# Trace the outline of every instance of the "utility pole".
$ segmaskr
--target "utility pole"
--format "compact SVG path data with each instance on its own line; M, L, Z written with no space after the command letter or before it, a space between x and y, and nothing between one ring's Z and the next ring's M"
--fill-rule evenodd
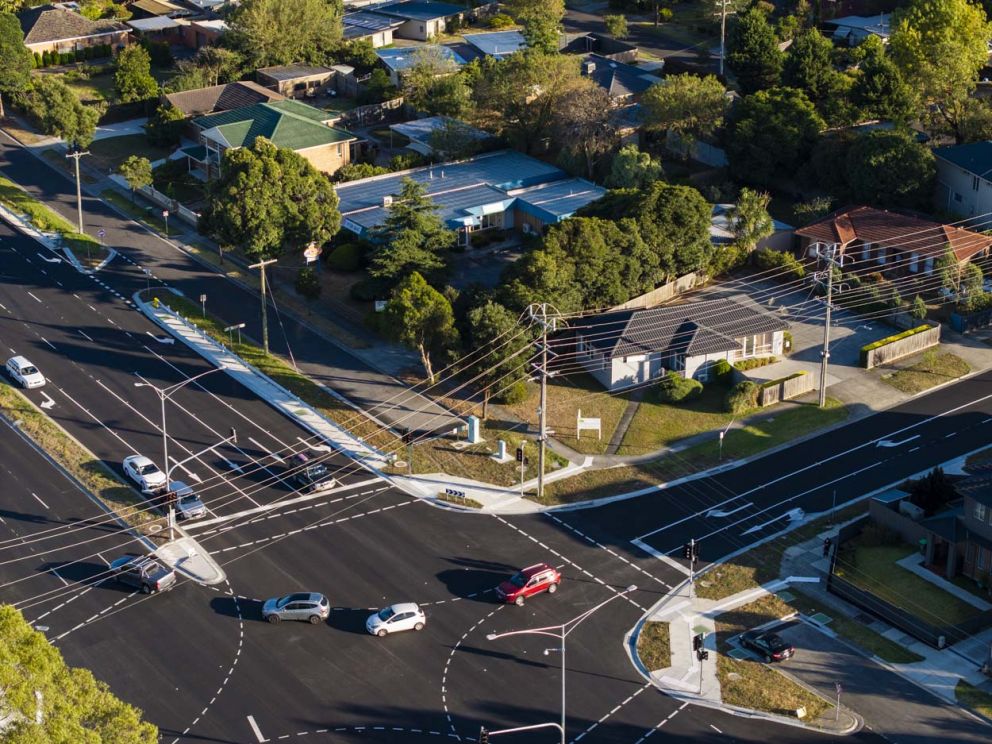
M722 0L721 5L721 20L720 43L720 49L719 72L720 77L724 76L725 41L726 35L726 12L728 0Z
M261 276L261 286L260 284L261 300L262 336L264 353L269 354L267 314L266 277L266 266L276 263L277 259L268 259L249 266L249 269L260 268Z
M79 161L81 157L90 154L89 151L83 151L77 143L73 143L66 154L66 158L72 158L75 162L75 172L77 199L77 213L78 231L80 234L84 233L81 197L81 191L80 168Z
M825 258L827 265L827 289L823 348L821 352L821 366L819 396L819 407L824 408L826 401L826 383L830 352L829 352L832 302L833 272L837 244L816 243L817 255ZM818 278L822 278L822 272L818 272Z
M549 373L547 367L549 354L547 344L548 330L556 331L559 318L558 312L547 303L539 303L529 306L528 312L532 321L540 324L542 328L540 344L541 348L541 363L533 365L540 376L539 433L537 497L539 501L543 498L546 451L546 442L548 435L554 432L547 429L547 379L554 374Z

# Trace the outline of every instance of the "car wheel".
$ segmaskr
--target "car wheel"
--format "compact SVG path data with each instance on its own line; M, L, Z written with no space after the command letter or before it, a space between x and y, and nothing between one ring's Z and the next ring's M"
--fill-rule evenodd
M514 601L514 603L518 606L523 606L525 603L525 599L523 595L518 595Z
M277 624L281 621L281 617L276 614L272 614L268 616L267 615L266 620L270 623Z
M311 624L315 625L320 623L321 619L318 615L311 615L308 619L310 623Z
M144 583L141 586L141 592L145 594L151 594L152 590L152 588L150 584Z
M552 594L556 592L558 588L558 584L557 583L553 583L549 585L548 590L547 590L549 594Z
M383 638L387 636L388 632L386 629L382 628L378 630L376 634L379 638Z
M422 631L425 626L423 622L419 622L414 625L414 630L417 631Z

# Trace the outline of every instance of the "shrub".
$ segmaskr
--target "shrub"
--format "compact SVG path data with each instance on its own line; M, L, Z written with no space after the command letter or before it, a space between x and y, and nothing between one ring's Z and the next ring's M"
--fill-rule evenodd
M790 253L776 251L768 248L764 248L754 252L754 261L758 268L768 271L779 270L774 273L776 278L783 281L805 278L806 270L802 263Z
M665 7L658 9L657 13L659 22L666 22L670 21L673 17L673 9Z
M711 369L711 374L715 382L728 388L733 382L734 377L733 370L733 366L725 359L721 359L714 363Z
M528 390L526 384L523 380L519 380L508 387L496 395L493 399L498 403L509 405L516 405L522 403L528 397Z
M927 312L927 308L925 303L921 296L917 294L914 299L910 313L911 317L918 320L922 320L925 319Z
M741 360L734 363L734 367L741 371L746 371L759 368L776 362L777 358L773 356L768 357L761 357Z
M43 66L43 59L41 54L37 52L33 52L33 64L34 68L39 68Z
M992 308L992 293L982 291L969 293L965 299L957 305L958 312L969 313L977 313Z
M736 415L742 414L756 407L760 390L759 386L749 380L738 383L730 390L725 398L724 405L725 410Z
M514 25L514 22L511 16L501 13L496 13L488 19L488 27L494 29L501 29L508 28Z
M792 333L787 330L783 332L783 352L787 354L792 352L794 343Z
M367 178L373 176L389 173L390 169L382 166L378 166L370 163L362 163L356 162L343 165L334 175L334 180L338 182L345 182Z
M356 243L352 242L346 242L334 248L327 258L327 264L330 269L342 272L353 272L357 271L361 268L364 251L362 247Z
M390 161L389 169L392 171L401 171L417 167L426 163L426 159L421 154L412 151L407 153L401 153L394 156Z
M689 378L685 378L676 372L669 370L659 384L658 395L660 402L678 404L698 397L702 394L703 386L699 381Z

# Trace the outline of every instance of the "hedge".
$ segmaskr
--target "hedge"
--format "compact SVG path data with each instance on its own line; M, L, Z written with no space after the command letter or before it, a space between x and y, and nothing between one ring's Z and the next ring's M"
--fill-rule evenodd
M697 380L683 377L675 371L668 371L660 383L658 395L662 402L676 404L690 400L700 396L703 390L702 384Z
M866 353L882 346L904 339L922 332L930 330L932 326L924 324L897 334L887 337L861 347L862 354Z
M742 372L762 367L777 362L777 358L773 355L768 357L759 357L741 360L734 363L734 367Z
M342 272L353 272L357 271L361 268L364 251L361 246L353 242L347 242L338 246L328 255L327 264L330 269Z

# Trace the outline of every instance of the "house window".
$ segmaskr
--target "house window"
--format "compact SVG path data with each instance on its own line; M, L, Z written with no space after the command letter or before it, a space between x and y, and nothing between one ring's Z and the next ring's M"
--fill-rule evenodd
M953 195L953 197L955 202L960 203L964 200L963 199L962 195L956 192Z
M978 553L977 568L983 571L987 569L988 563L988 557L989 551L982 547L978 547Z
M487 214L482 216L480 229L502 229L504 222L504 213L500 212L499 213Z
M933 274L934 260L931 256L924 260L924 273L928 275Z
M880 246L878 250L877 260L878 264L883 265L886 263L886 251L885 246Z
M974 518L980 522L984 522L986 518L986 505L976 502L974 508Z
M867 261L870 259L871 253L871 243L865 242L862 246L862 260Z
M914 252L910 254L910 258L909 269L911 273L917 273L919 268L918 263L918 253Z
M980 180L978 176L973 176L972 183L972 188L974 191L978 191L979 189Z

